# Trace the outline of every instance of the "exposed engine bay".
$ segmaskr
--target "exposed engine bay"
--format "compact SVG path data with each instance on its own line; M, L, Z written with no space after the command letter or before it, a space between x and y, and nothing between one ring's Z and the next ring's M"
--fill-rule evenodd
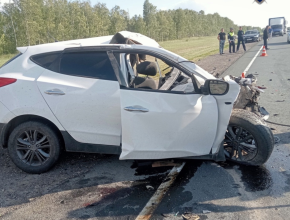
M257 79L254 75L250 74L245 77L246 78L230 76L231 79L238 83L241 87L241 89L238 97L235 103L234 104L234 109L244 109L254 113L265 120L269 119L269 114L264 107L259 106L258 101L261 94L265 92L262 90L267 88L259 86L256 85L257 81Z

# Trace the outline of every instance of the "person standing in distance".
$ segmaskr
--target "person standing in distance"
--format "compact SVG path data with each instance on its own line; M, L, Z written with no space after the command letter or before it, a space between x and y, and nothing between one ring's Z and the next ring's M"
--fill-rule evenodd
M264 47L265 45L266 50L271 49L269 48L268 47L268 46L267 42L269 37L268 33L270 26L266 26L266 27L263 33Z
M228 34L229 48L229 53L231 53L231 48L233 48L233 53L235 53L235 37L234 33L233 28L230 28L230 32Z
M217 38L219 41L220 42L219 47L220 55L224 54L223 50L224 50L225 43L226 39L226 33L224 32L224 28L222 28L220 33L219 33Z
M241 26L239 27L238 36L238 40L237 49L237 53L239 51L240 43L242 43L244 51L246 51L246 48L244 40L244 31L243 31Z
M273 30L270 25L269 28L269 38L272 38L272 34Z

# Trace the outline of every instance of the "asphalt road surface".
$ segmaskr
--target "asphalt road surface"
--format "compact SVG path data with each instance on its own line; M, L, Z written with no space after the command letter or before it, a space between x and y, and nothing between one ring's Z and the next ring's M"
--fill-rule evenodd
M268 57L258 57L247 73L257 74L259 85L267 87L264 94L262 94L260 104L266 108L270 113L269 121L283 125L269 124L275 134L281 141L277 144L270 159L264 166L258 167L241 166L229 163L216 163L209 161L188 161L185 166L165 195L158 207L154 212L151 219L182 219L182 215L186 212L198 215L200 219L246 219L276 219L290 219L290 165L289 161L290 153L290 112L289 107L290 99L289 95L290 87L290 44L286 44L286 37L273 37L269 42ZM159 186L165 179L171 168L137 168L132 161L119 161L116 156L110 156L75 154L64 154L62 159L54 169L47 173L39 175L30 175L22 172L16 168L8 158L7 151L0 149L0 219L135 219L155 192ZM261 47L261 43L258 43L227 70L224 74L240 75L248 65Z

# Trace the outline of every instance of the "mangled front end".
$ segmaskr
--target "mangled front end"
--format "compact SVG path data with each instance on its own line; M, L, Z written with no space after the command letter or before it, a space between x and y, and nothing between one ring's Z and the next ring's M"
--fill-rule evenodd
M234 105L234 109L244 109L254 113L263 119L266 120L269 118L269 114L264 107L261 107L258 103L261 93L265 93L263 89L267 89L264 87L258 86L256 85L257 81L257 79L254 75L250 74L246 76L246 78L230 76L231 79L238 83L241 87L241 89L238 97Z

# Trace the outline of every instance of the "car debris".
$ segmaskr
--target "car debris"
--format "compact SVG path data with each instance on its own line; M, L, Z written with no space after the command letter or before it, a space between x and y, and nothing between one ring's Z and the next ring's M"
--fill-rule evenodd
M254 113L265 120L269 119L269 114L264 107L259 106L258 102L259 100L260 94L265 92L261 89L266 89L266 87L256 85L257 81L257 77L252 74L250 74L246 76L246 78L231 76L230 77L241 86L241 89L238 97L235 103L234 104L234 109L244 109Z
M274 136L275 145L276 144L277 144L281 141L279 137L278 136Z
M148 185L145 187L149 190L154 190L154 187L153 187L149 185Z
M212 212L208 210L203 210L203 214L207 214Z
M184 212L186 213L182 214L183 220L198 220L201 218L199 216L193 213L188 212Z
M134 209L135 211L141 206L137 205L135 206L125 205L124 207L123 205L123 210L124 208L129 209Z
M166 218L170 216L170 215L162 213L161 216L165 217Z

